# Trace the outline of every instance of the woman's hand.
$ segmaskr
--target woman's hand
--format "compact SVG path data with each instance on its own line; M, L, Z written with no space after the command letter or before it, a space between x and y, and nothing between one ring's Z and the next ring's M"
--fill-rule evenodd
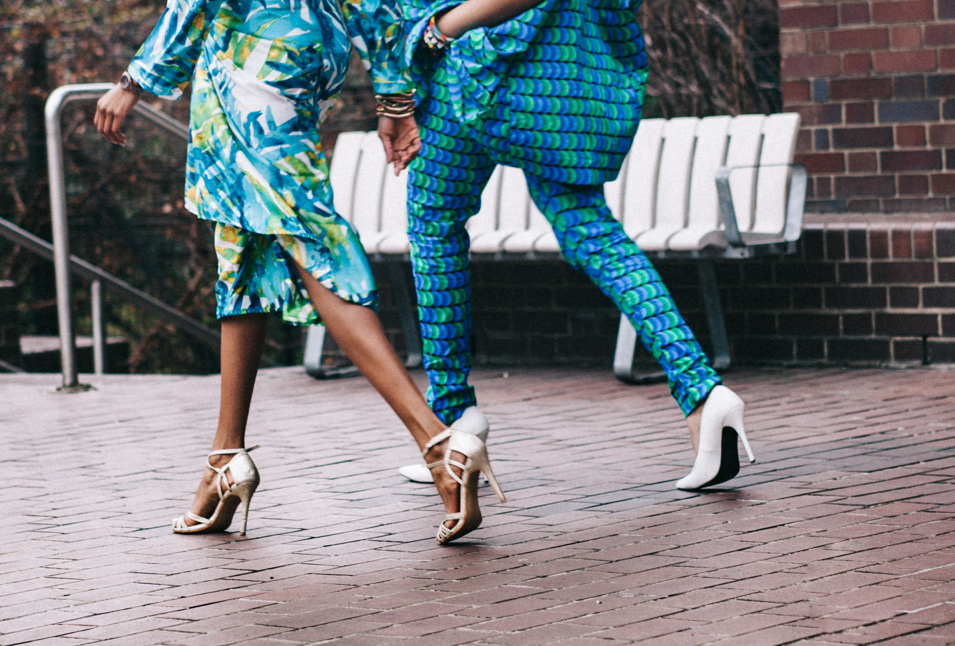
M417 124L413 116L399 118L380 116L378 124L378 135L382 142L388 162L394 164L395 174L397 175L412 162L420 151L421 145Z
M140 99L134 93L124 90L117 84L102 97L98 100L94 119L94 123L101 134L110 142L119 145L125 145L126 137L121 131L121 127L126 117Z

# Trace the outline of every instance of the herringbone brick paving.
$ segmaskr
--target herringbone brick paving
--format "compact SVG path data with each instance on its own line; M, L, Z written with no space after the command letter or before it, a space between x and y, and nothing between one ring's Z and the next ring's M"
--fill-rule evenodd
M218 377L122 376L88 377L99 389L80 395L54 395L55 375L0 375L0 644L82 645L86 644L214 646L233 644L288 646L303 644L453 646L459 644L584 646L734 644L955 644L955 371L749 370L731 373L728 382L747 402L747 425L759 463L745 466L730 488L700 494L676 491L673 484L691 468L692 456L681 419L664 386L624 387L604 371L561 369L478 370L474 381L492 426L490 451L509 502L498 505L487 487L481 489L486 523L466 541L440 548L432 536L443 513L431 488L404 482L395 468L417 458L412 443L394 415L362 379L315 382L297 369L271 369L260 373L249 436L264 482L253 500L249 535L175 536L168 521L186 509L198 477L217 412Z

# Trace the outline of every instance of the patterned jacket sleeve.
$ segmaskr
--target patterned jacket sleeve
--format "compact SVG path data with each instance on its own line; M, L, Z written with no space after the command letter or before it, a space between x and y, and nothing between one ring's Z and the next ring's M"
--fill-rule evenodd
M162 98L179 99L191 80L205 38L222 0L168 0L167 5L157 24L128 67L128 71L135 81L147 91Z
M401 52L403 32L402 27L403 16L397 0L341 0L341 5L350 39L361 57L365 67L370 73L376 93L385 94L404 92L414 88L403 63Z

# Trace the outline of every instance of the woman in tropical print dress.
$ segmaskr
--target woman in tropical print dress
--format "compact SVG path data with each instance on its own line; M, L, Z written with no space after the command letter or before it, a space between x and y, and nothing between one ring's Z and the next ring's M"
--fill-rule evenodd
M186 181L186 209L213 223L219 274L215 297L222 330L220 415L212 450L191 510L172 523L177 534L226 530L239 503L244 503L245 513L260 478L245 448L246 424L269 312L292 324L325 324L340 346L398 414L434 468L436 484L449 513L437 536L443 543L463 535L481 523L476 498L477 472L483 470L493 482L483 443L458 427L447 428L431 411L386 340L375 312L376 290L366 257L355 231L334 210L327 165L317 129L342 86L353 45L371 73L380 108L379 135L396 172L407 165L421 148L412 112L411 85L400 61L401 13L391 0L230 0L170 0L160 20L127 69L120 83L99 101L94 123L111 143L125 144L120 125L143 91L175 100L191 82L192 90Z

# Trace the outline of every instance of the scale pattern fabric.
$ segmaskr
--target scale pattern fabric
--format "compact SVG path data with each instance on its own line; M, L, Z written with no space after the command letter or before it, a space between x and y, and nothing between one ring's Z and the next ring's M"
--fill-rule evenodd
M404 92L412 87L401 60L401 14L395 0L248 0L170 0L157 25L128 68L132 76L145 90L165 98L177 99L192 80L192 92L186 185L186 208L201 218L214 221L221 282L217 285L218 316L271 311L291 323L310 324L318 322L299 279L288 262L289 256L305 260L309 273L346 301L374 305L376 292L365 254L354 231L334 210L326 160L317 129L342 86L353 44L370 70L377 93Z
M415 55L417 44L431 16L459 4L461 0L406 0L403 5L406 16L405 58L422 102L433 92L437 69L441 69L455 119L462 124L483 125L494 137L506 162L541 178L573 184L599 185L615 178L628 151L640 119L647 76L644 37L633 13L641 6L639 0L546 0L536 7L496 27L474 29L452 43L445 57L437 61Z
M465 228L467 220L480 210L480 196L496 164L507 164L511 161L492 121L461 124L454 109L453 81L447 71L439 67L432 80L430 97L417 110L422 136L422 153L411 165L408 182L409 232L425 367L430 383L427 399L444 423L451 423L468 407L476 404L474 389L467 383L472 361L468 347L471 325L471 305L469 259L470 238ZM605 201L602 185L585 185L544 179L524 170L532 198L553 227L565 260L592 280L632 322L642 342L660 364L668 378L671 391L684 414L689 414L720 380L676 306L656 270L613 217Z

